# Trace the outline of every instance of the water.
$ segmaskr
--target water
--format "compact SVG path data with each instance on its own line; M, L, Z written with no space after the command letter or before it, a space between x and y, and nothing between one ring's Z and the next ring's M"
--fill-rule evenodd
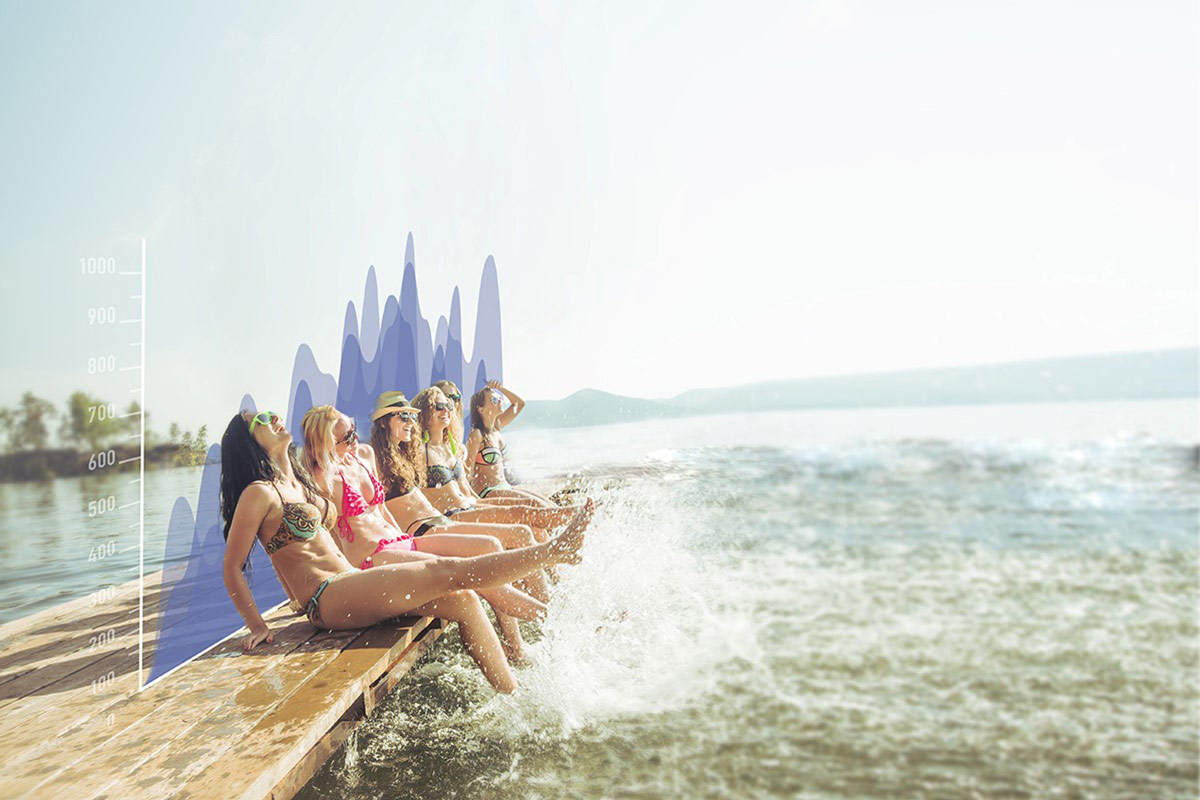
M1194 462L1195 403L1129 408L1090 406L783 414L702 418L568 431L512 431L514 455L538 453L536 476L586 463L602 506L593 525L582 566L569 571L542 626L515 696L495 696L463 654L452 630L303 792L301 798L816 797L1195 797L1200 786L1197 619L1200 602L1197 544L1200 478ZM953 437L929 438L939 425Z
M777 413L699 418L569 430L512 430L509 453L529 480L581 470L603 500L580 567L568 570L541 630L528 628L533 663L517 672L523 686L513 697L495 696L463 654L453 629L301 794L302 798L815 797L1196 797L1198 788L1198 655L1200 474L1195 467L1196 402L1125 403ZM86 561L88 548L134 520L131 509L110 522L86 519L86 499L114 491L122 504L137 497L126 476L0 486L0 553L6 562L0 616L4 621L136 576L136 538L126 534L122 553L98 563ZM147 472L147 570L161 567L167 519L176 496L196 497L199 469Z
M139 500L135 472L89 477L64 478L34 483L0 483L0 560L8 567L0 575L0 624L96 591L103 586L117 585L136 579L139 573L139 537L137 507L132 506L97 517L88 517L88 501L112 494L119 507ZM164 567L167 525L172 505L178 497L185 497L194 509L202 468L153 469L146 472L146 573L152 573ZM88 560L93 547L109 541L116 541L116 554L99 559Z

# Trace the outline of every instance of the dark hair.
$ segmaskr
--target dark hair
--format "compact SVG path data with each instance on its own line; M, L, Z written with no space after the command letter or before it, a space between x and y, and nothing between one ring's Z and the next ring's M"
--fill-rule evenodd
M421 430L419 422L410 441L405 444L393 444L390 438L390 413L373 421L371 433L371 445L375 452L380 475L387 490L386 496L390 498L408 492L413 488L423 485L426 481L424 466L418 462L415 457Z
M494 430L485 428L482 415L479 410L483 406L485 399L489 397L493 390L490 387L486 386L471 397L470 404L471 427L475 430L479 430L485 443L490 442L490 437Z
M249 425L253 416L251 412L244 410L231 418L221 440L220 509L223 520L224 536L227 541L237 502L245 488L255 481L273 482L280 476L268 454L251 435ZM319 494L312 478L300 462L295 444L288 446L288 458L309 502Z

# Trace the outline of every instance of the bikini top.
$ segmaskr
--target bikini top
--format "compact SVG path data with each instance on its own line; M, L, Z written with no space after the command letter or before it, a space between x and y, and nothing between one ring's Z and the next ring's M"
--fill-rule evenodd
M339 468L339 475L342 479L343 487L341 514L337 522L337 527L339 531L348 542L354 542L354 533L348 521L350 517L358 516L366 512L370 507L383 503L385 498L385 490L372 471L363 464L356 455L352 455L355 461L367 471L373 488L373 495L370 501L366 501L360 491L345 478L343 470Z
M457 480L464 475L463 461L460 456L452 468L437 464L429 465L428 443L425 444L427 484L427 488L437 488Z
M482 448L477 452L474 463L480 465L496 465L502 463L504 455L506 454L506 443L502 443L500 448L486 446Z
M284 501L277 485L272 482L282 504L283 514L279 527L264 546L267 555L272 555L284 547L292 543L310 540L316 536L319 530L325 529L331 503L324 499L325 507L324 513L319 513L315 505L308 502L297 503Z

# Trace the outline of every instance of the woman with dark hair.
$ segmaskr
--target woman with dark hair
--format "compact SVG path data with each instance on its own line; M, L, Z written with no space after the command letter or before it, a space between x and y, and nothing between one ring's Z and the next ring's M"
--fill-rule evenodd
M242 644L245 651L273 638L255 603L242 569L256 540L262 544L290 594L305 607L309 621L318 629L345 630L366 627L403 614L431 615L458 622L465 647L497 691L510 692L517 686L499 641L473 589L497 589L536 569L559 563L576 563L593 507L588 505L556 539L524 548L468 558L431 557L359 570L346 560L327 528L334 523L332 504L321 502L314 483L297 460L291 438L277 414L243 412L232 418L222 438L221 508L225 533L224 580L231 599L250 629Z
M493 379L470 399L471 431L466 442L467 460L471 474L470 485L484 500L515 498L543 507L558 508L554 502L532 491L511 486L505 475L504 466L505 442L499 431L515 420L524 406L525 401ZM508 408L501 408L505 397L509 402Z
M423 490L431 503L449 518L471 522L505 523L520 522L542 531L565 524L576 511L547 502L547 507L531 505L494 505L477 499L468 482L463 459L464 449L452 434L450 413L452 405L439 388L430 387L414 396L413 404L419 411L417 422L424 432L421 437L423 446L418 458L423 456L426 480Z

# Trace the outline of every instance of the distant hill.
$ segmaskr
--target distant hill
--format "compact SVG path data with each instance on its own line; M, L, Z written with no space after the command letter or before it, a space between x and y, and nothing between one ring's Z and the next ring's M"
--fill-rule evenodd
M583 390L558 401L529 401L521 418L523 425L546 427L564 427L605 424L705 414L794 409L853 408L1008 403L1067 402L1200 397L1200 348L1175 349L1048 359L1010 363L772 381L725 388L694 389L668 399L658 400L626 397L591 389Z

